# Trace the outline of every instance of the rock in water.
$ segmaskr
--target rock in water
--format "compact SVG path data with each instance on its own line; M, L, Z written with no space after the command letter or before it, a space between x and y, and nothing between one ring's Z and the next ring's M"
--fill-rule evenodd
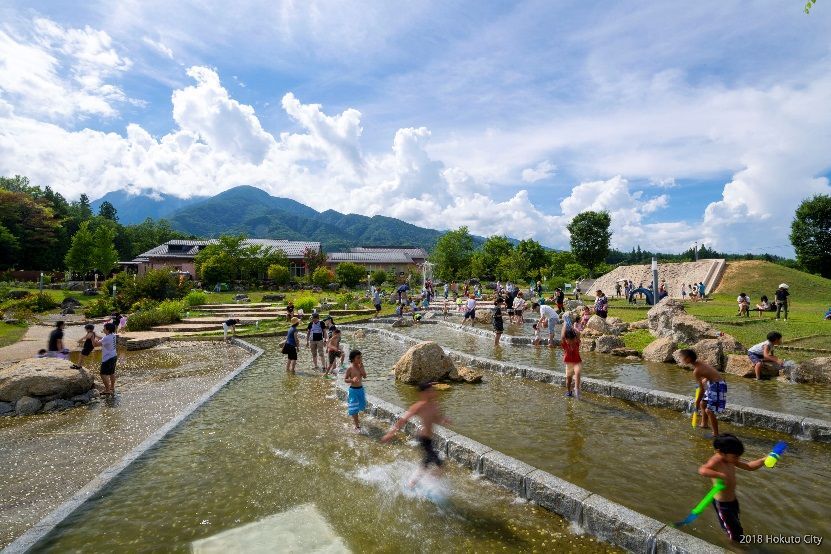
M34 358L22 360L0 371L0 401L8 401L13 402L25 396L51 396L69 398L89 391L93 386L93 377L84 369L71 369L71 361L54 358Z
M677 348L677 343L670 337L659 337L646 346L643 351L643 359L648 361L669 363L668 362L674 362L673 353Z
M402 318L396 320L392 323L392 327L396 328L405 327L409 327L413 326L413 321L409 319Z
M725 372L743 377L754 378L755 374L754 368L747 355L733 354L727 354L725 357ZM772 364L762 363L761 378L776 378L779 374L779 367Z
M464 366L459 368L454 376L451 372L451 377L455 380L470 383L481 383L483 378L483 374L481 371L468 367Z
M724 354L722 348L722 343L717 339L703 339L694 344L692 348L696 353L699 360L720 371L724 371L725 363Z
M790 379L793 381L803 383L812 383L827 384L831 383L831 357L816 357L786 369Z
M36 398L27 396L23 396L16 401L15 408L17 415L30 415L39 412L43 406L42 402Z
M365 333L364 331L359 329L360 330L355 331L355 332L353 336L356 338L365 338Z
M427 381L437 381L447 378L451 373L456 371L454 363L437 343L430 341L417 344L410 348L393 367L396 380L411 384L416 384Z

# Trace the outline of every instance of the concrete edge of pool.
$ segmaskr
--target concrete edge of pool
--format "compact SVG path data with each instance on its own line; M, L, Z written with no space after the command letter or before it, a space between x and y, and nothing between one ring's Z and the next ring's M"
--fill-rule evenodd
M252 355L196 400L159 428L129 452L119 461L102 472L79 490L69 499L30 528L2 550L2 554L16 554L28 551L91 498L103 492L111 482L134 462L158 444L164 437L183 423L212 397L247 368L263 354L264 350L242 340L235 338L231 342L247 351Z
M633 552L687 554L727 552L722 548L678 530L673 527L616 503L588 490L564 480L444 427L436 426L434 436L436 447L449 459L464 467L477 472L490 481L510 490L522 498L531 501L560 516L579 525L588 533L606 542ZM405 409L371 395L366 395L368 413L376 419L393 423L405 413ZM347 399L348 385L339 381L336 385L336 396L342 401ZM417 434L418 425L410 420L402 430L412 437Z
M719 416L719 420L743 426L752 427L784 433L802 439L831 444L831 422L815 418L771 411L758 408L732 404ZM672 410L684 413L690 413L692 409L692 399L686 396L661 390L651 389L604 380L585 377L581 380L583 390L595 394ZM445 349L449 356L458 362L475 366L481 369L550 384L565 385L565 373L518 364L493 360L450 349ZM423 341L406 335L385 329L347 324L342 328L360 329L365 332L374 333L407 344L416 344Z

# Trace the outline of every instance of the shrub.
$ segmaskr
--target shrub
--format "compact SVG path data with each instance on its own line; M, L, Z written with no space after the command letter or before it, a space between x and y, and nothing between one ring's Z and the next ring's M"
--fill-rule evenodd
M273 281L278 285L285 285L289 283L291 279L291 275L289 270L285 265L273 264L268 267L267 274L269 279Z
M313 272L312 277L312 283L318 286L323 287L333 282L335 277L332 271L324 267L319 267Z
M365 276L366 272L365 268L357 264L349 262L345 262L337 265L335 272L338 280L342 285L348 288L352 288L359 284Z
M149 310L154 309L159 305L159 302L148 298L144 298L133 304L130 311L132 313L139 311L145 311Z
M96 318L111 314L116 310L110 297L104 296L99 296L84 309L85 316L89 318Z
M135 277L131 274L124 272L119 273L104 282L103 287L107 294L112 295L113 285L117 287L115 299L115 306L120 311L126 312L137 302L145 298L160 301L168 299L178 299L184 297L193 287L193 281L180 281L179 276L173 274L167 269L150 270L142 277Z
M381 270L376 270L371 274L371 278L372 284L377 287L381 287L388 279L388 274Z
M203 305L207 303L207 295L202 291L192 290L184 297L183 301L185 305L190 307Z
M15 291L11 291L6 297L10 298L0 304L0 311L9 311L17 309L27 310L36 313L40 313L57 308L60 304L51 297L51 296L45 293L31 294L27 294L21 297L15 298Z
M181 301L167 300L162 302L153 308L138 311L130 315L127 322L127 329L130 331L137 331L148 330L155 326L173 323L181 320L181 315L185 308L185 304Z
M308 313L312 312L314 308L318 305L318 300L313 296L303 296L298 298L294 301L294 305L296 309L303 309L304 313Z

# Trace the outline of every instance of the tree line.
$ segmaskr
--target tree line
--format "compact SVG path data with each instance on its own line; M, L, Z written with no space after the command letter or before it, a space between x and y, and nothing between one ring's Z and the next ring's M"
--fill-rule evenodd
M42 188L31 184L28 178L21 176L0 177L0 270L19 269L31 269L49 271L61 271L69 269L79 273L88 273L94 270L107 274L119 260L128 260L168 240L191 238L190 236L174 230L166 220L155 221L149 218L139 224L126 226L119 223L116 208L108 202L102 203L97 214L93 213L88 196L83 193L77 201L69 201L48 186Z

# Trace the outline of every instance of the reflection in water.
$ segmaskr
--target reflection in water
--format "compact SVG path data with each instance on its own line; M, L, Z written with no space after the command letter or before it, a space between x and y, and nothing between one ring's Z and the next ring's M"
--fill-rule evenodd
M725 373L729 388L728 403L755 407L775 411L823 419L828 419L831 412L831 386L793 383L786 381L756 381ZM514 345L495 349L490 340L441 325L423 325L393 330L402 334L425 340L435 340L447 348L494 359L564 372L561 349L554 348ZM584 360L583 377L591 377L692 396L695 385L689 370L675 365L640 361L632 362L614 356L585 352L580 354Z
M439 395L443 410L453 422L453 430L661 521L683 517L707 490L707 482L697 475L697 467L712 455L711 441L690 426L687 414L651 407L638 403L584 393L580 400L565 398L561 387L488 372L482 385L454 385ZM772 432L724 424L725 431L737 434L744 442L748 458L765 455L778 440L789 441L787 466L753 472L739 472L739 490L744 528L752 533L817 534L831 537L831 524L827 517L827 506L831 504L831 491L824 485L831 480L831 445L801 441ZM418 397L415 388L387 379L388 370L407 349L403 344L368 333L364 339L354 339L355 346L361 349L370 380L367 392L403 407ZM686 531L721 545L724 537L711 513ZM585 364L591 370L597 355ZM772 504L770 498L781 499Z

